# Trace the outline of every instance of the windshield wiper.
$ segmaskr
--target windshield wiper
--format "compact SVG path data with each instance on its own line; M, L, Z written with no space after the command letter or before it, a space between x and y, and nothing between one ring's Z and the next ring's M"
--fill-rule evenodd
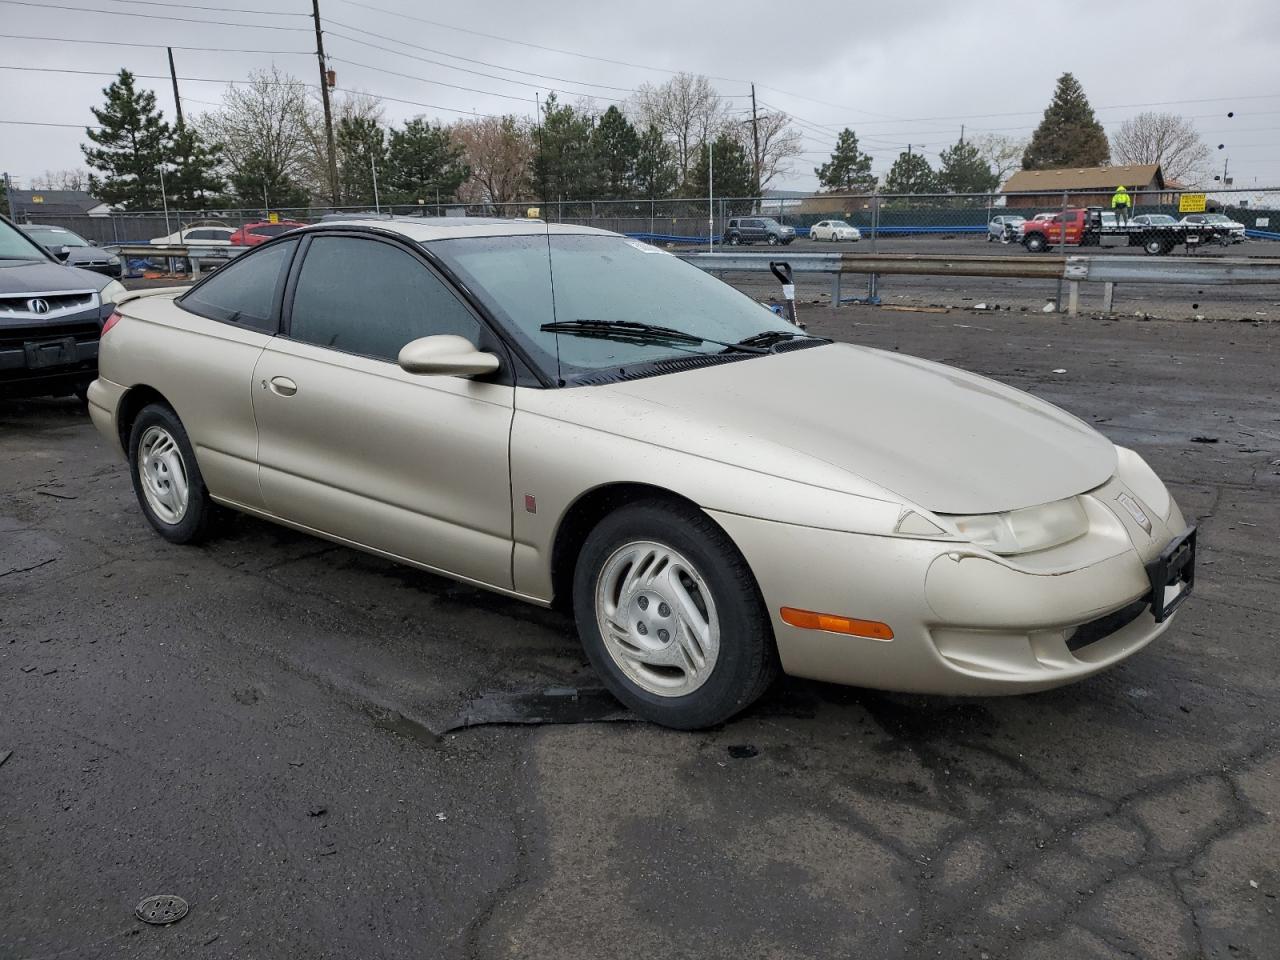
M797 339L813 340L825 343L834 342L829 338L821 337L801 332L777 330L766 330L747 337L737 343L738 346L757 347L775 347L781 343Z
M690 344L709 343L721 346L730 351L763 354L770 351L750 344L726 342L665 326L634 321L580 319L576 320L545 323L540 327L540 331L586 336L597 336L614 339L624 339L642 342L671 341Z

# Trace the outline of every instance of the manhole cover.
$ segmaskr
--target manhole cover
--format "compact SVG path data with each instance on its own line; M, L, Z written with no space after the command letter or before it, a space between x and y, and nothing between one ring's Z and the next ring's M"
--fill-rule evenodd
M165 925L173 923L185 916L188 911L188 903L180 897L165 895L157 895L148 897L139 902L135 909L136 916L141 920L150 924Z

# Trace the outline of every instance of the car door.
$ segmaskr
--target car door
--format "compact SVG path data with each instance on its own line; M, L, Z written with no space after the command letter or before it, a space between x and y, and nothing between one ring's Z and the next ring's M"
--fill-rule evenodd
M258 476L258 441L253 404L253 378L257 360L278 331L280 305L298 241L291 239L252 252L229 262L175 302L187 316L174 323L155 323L149 328L147 354L167 360L137 374L138 380L154 385L174 405L193 443L206 485L214 497L257 511L264 508Z
M468 579L510 589L512 508L509 469L509 440L515 389L502 381L408 374L395 362L400 348L410 341L429 335L453 334L497 348L482 322L423 258L393 240L343 232L308 237L286 295L285 333L266 347L255 371L254 407L259 429L259 476L267 509L283 520Z
M812 226L810 233L812 239L816 240L825 239L825 231L828 225L828 221L822 221Z

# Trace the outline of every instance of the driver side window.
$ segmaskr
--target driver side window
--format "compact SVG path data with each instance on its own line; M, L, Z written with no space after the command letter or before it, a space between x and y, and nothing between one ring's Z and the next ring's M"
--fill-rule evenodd
M449 287L424 265L407 252L383 241L356 237L322 236L313 239L306 253L293 300L289 336L293 339L349 353L395 362L403 345L421 337L442 334L459 335L478 345L480 325Z

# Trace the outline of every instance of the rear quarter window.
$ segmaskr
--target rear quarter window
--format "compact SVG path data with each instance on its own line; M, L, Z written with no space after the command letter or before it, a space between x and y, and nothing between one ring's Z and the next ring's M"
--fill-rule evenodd
M292 240L268 246L241 255L220 269L177 301L182 308L206 318L250 328L271 334L278 332L278 301L298 241Z

